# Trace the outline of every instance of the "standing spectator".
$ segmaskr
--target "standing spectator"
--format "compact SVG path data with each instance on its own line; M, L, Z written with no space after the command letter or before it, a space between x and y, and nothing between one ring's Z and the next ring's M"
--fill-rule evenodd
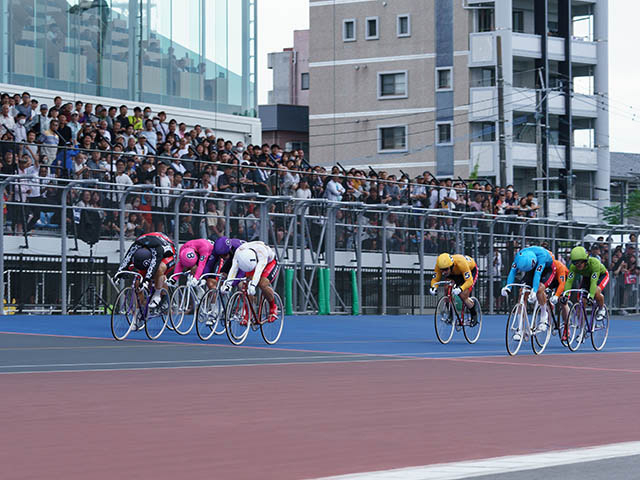
M540 207L539 206L537 201L534 197L533 191L526 194L526 203L528 210L528 216L532 218L538 217L537 216L537 212Z
M50 162L56 159L57 155L57 147L61 140L57 132L59 124L58 120L52 120L49 124L48 128L40 135L40 142L44 145L41 149L42 154L47 156Z
M337 175L331 175L329 181L326 186L325 193L325 198L331 201L342 201L342 196L345 192L345 189L339 180Z
M24 115L26 122L29 122L34 114L34 111L32 107L30 94L27 92L22 93L22 103L16 106L17 113Z
M121 127L126 129L129 125L130 124L129 119L127 115L128 111L128 109L126 105L121 105L120 108L120 113L116 118L116 120L120 123Z
M2 134L9 131L13 132L15 127L15 122L14 118L10 113L10 107L9 103L4 103L0 110L0 134Z

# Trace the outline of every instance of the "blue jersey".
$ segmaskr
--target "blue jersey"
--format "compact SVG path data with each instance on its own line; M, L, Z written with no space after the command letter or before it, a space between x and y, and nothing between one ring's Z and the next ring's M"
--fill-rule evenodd
M553 265L553 255L549 251L542 247L536 246L532 246L524 249L521 251L529 251L534 253L536 257L535 271L532 284L532 291L537 292L542 274L542 272L547 268L551 268ZM515 277L518 271L515 261L514 261L506 283L511 284L515 282Z

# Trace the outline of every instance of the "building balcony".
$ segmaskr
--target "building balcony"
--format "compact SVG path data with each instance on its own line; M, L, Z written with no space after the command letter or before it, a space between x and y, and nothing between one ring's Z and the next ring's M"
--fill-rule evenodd
M499 148L498 142L470 142L470 169L478 165L478 175L483 176L495 176L499 169ZM535 144L514 142L511 146L512 163L514 166L535 168L537 164L537 149ZM598 167L597 150L588 148L578 148L574 147L572 151L573 169L587 171L596 171ZM565 146L549 145L549 167L553 169L565 168Z
M469 67L477 67L493 65L497 64L496 44L495 40L496 32L470 33L470 44ZM514 57L542 58L541 39L539 35L532 34L512 33L512 51ZM597 64L597 43L573 39L572 44L572 59L573 63L592 64ZM550 60L565 61L564 46L564 38L558 37L549 37L548 47Z

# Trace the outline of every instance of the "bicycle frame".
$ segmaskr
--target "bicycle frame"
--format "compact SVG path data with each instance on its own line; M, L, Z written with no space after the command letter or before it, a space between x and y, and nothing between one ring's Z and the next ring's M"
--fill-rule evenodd
M455 285L455 283L451 280L446 280L444 281L439 281L433 285L437 287L442 285L446 286L446 291L445 295L448 297L451 304L454 312L456 316L456 327L462 327L463 325L464 312L465 312L466 303L461 298L461 310L459 313L454 300L452 291Z
M578 296L577 302L580 306L581 311L587 327L587 332L591 333L593 330L592 325L593 327L596 312L596 308L591 308L591 316L587 315L587 311L585 303L585 295L588 296L589 292L584 289L572 289L563 293L571 295L569 294L576 292Z
M526 296L531 290L531 286L524 284L509 284L505 287L517 287L521 289L519 295L519 299L517 303L522 309L523 311L522 319L526 325L526 329L523 329L524 325L519 325L518 328L523 330L522 333L528 336L533 334L530 323L526 306L527 306L527 301Z
M134 277L132 282L132 286L134 290L136 295L140 293L139 283L144 279L143 275L137 272L131 271L119 271L113 278L114 282L118 280L121 275L130 275ZM144 319L147 319L148 313L150 300L155 292L155 286L151 283L149 294L145 303L144 310L143 309Z
M242 292L245 303L249 305L251 316L251 324L258 323L253 321L258 318L254 307L253 302L250 301L250 297L247 292L247 287L249 279L245 277L242 278L234 278L225 280L223 284L233 284L233 282L239 282L237 286L240 287L240 291ZM256 296L259 304L260 297L258 292L256 292Z

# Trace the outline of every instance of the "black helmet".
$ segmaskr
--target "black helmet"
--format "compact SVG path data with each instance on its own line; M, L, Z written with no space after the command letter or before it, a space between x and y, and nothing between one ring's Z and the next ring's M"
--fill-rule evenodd
M152 255L151 251L147 248L141 247L134 253L133 260L134 267L139 270L147 270L151 262Z

